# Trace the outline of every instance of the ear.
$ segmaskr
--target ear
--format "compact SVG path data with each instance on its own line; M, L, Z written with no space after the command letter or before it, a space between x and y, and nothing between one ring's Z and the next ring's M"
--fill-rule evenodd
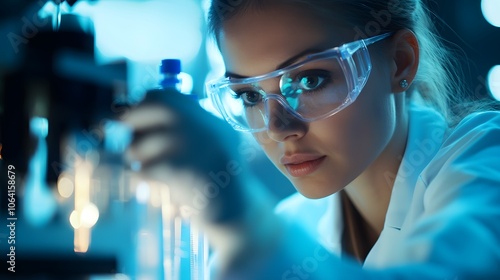
M391 82L392 92L398 93L406 91L410 86L416 75L419 63L419 46L418 41L414 33L407 29L403 29L396 32L391 38L391 54L393 61L391 72ZM402 83L403 79L407 81L407 85L403 87Z

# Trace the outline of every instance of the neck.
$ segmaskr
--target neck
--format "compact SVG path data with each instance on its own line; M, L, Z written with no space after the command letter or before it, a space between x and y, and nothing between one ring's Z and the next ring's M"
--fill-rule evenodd
M396 175L400 165L406 146L408 131L408 119L403 115L400 122L397 124L394 135L384 151L363 173L345 188L346 193L354 206L367 223L376 232L376 239L379 235L383 228L388 207Z

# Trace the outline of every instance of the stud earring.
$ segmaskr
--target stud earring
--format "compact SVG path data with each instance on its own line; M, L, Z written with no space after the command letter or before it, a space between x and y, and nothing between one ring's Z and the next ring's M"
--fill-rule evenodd
M404 80L401 80L399 84L401 88L407 88L408 86L409 85L407 80L406 79L402 79Z

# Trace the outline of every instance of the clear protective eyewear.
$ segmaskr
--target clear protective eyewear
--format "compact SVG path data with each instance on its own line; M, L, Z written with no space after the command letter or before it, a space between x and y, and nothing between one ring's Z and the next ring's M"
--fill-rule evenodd
M277 117L281 119L292 116L303 122L311 122L329 117L337 113L354 102L367 82L372 66L367 46L388 37L391 33L384 34L352 42L321 52L306 56L304 60L284 68L262 75L246 78L234 78L226 77L207 83L207 92L215 105L225 119L235 129L240 131L257 132L266 130L269 124L270 114L280 114L280 112L270 112L271 103L277 102L288 112ZM264 90L264 85L279 86L279 91L273 92Z

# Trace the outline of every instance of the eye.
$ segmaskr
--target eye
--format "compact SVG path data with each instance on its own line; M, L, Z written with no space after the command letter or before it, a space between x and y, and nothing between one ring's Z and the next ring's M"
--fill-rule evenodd
M300 84L301 88L302 88L305 90L313 90L319 86L321 85L321 84L324 80L324 78L315 76L307 76L302 78L301 77Z
M305 91L313 91L321 89L322 87L326 85L326 84L330 78L330 76L327 71L321 70L312 70L301 73L300 73L297 77L298 86Z
M237 97L242 99L245 106L253 106L260 102L262 97L260 93L256 91L246 90L247 91L242 91L236 92L236 95Z

